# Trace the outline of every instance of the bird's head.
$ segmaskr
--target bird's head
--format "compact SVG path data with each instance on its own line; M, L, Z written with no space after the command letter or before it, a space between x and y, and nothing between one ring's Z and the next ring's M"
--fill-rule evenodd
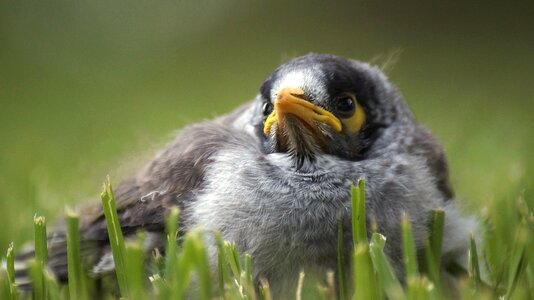
M257 117L256 131L261 140L264 151L268 153L285 152L294 157L297 169L308 161L313 162L317 154L321 153L334 155L349 160L359 160L364 158L367 150L382 131L399 118L403 105L400 95L379 70L366 64L331 55L309 54L292 60L276 69L261 86L260 93L256 99Z

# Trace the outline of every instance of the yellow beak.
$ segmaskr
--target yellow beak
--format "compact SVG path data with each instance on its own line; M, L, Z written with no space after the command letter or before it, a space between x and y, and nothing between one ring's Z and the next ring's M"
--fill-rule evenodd
M269 134L272 126L276 121L279 127L284 127L284 118L286 114L290 114L296 117L310 127L317 131L317 121L328 125L337 132L341 132L342 128L341 121L330 112L303 99L304 92L299 88L286 87L280 90L275 101L273 111L267 118L264 125L264 133Z

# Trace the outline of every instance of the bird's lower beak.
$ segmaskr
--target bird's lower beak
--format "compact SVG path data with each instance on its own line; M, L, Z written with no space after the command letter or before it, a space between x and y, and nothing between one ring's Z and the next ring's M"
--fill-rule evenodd
M269 134L274 123L278 124L279 128L283 128L285 116L291 114L308 126L315 132L319 132L317 125L317 123L323 123L328 125L335 131L339 133L342 129L341 121L331 113L324 109L302 98L304 94L303 89L288 87L280 90L274 105L274 110L267 118L264 125L264 133Z

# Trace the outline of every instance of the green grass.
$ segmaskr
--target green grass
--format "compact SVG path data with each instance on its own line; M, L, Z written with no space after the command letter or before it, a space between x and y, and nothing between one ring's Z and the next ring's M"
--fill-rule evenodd
M200 299L270 299L269 284L263 280L257 290L253 281L252 256L240 252L234 243L223 241L219 234L214 235L218 248L218 274L213 278L202 234L198 229L186 233L181 243L177 243L178 221L179 212L177 208L171 210L166 219L167 240L165 260L162 264L157 256L146 257L143 249L144 235L141 230L133 240L124 241L117 215L112 188L108 177L105 183L102 199L116 267L118 290L100 291L102 297L113 297L117 291L125 299L181 299L187 295ZM439 299L451 297L450 292L439 288L442 282L441 274L429 271L440 264L440 245L442 238L444 214L443 210L438 210L429 216L430 235L426 250L426 268L418 266L414 241L409 216L405 214L400 221L402 232L404 265L406 277L404 288L383 252L388 239L375 231L369 240L365 236L356 238L351 263L353 281L349 284L344 276L338 276L338 291L331 272L326 283L319 281L307 286L306 281L315 280L301 273L294 294L287 296L297 299L330 299L334 294L340 299L380 299L386 296L390 299ZM470 242L468 271L459 276L459 292L461 296L487 299L504 296L508 299L528 297L532 286L533 259L527 250L534 240L534 213L521 198L517 203L515 212L519 217L518 223L508 228L510 235L500 242L507 243L508 256L502 256L497 263L482 258L496 249L486 248L478 249L473 237ZM69 284L60 287L46 267L48 252L43 239L46 234L46 223L43 217L35 216L35 258L31 265L31 274L34 281L33 299L88 299L95 294L94 283L86 277L80 259L80 240L78 230L78 215L67 211L67 238L69 265ZM6 259L6 267L0 274L0 294L10 299L18 299L13 266L13 245L9 246ZM360 179L358 188L352 188L354 214L352 220L352 228L365 229L365 218L360 218L358 212L364 211L365 196L357 190L363 188L364 184ZM341 250L337 258L340 262L338 273L348 272ZM481 278L481 265L485 265L490 270L488 279ZM490 271L501 268L504 272L496 274ZM491 218L486 218L486 226L492 226ZM337 246L343 247L342 237Z
M125 259L126 257L126 250L122 232L119 221L115 205L115 200L114 195L109 177L108 177L104 184L104 188L101 195L102 203L108 230L108 234L116 268L116 276L120 291L122 295L129 296L130 292L129 280L128 277L131 274L127 272Z
M78 228L79 222L79 217L77 213L68 209L65 216L67 235L67 247L68 269L68 277L69 293L70 299L86 299L85 273L85 269L82 264L80 250L80 237Z
M41 216L34 216L34 236L35 260L31 263L31 267L30 271L33 282L33 294L35 299L40 300L47 298L48 286L48 282L46 279L47 275L46 270L48 262L47 236L46 229L46 219Z

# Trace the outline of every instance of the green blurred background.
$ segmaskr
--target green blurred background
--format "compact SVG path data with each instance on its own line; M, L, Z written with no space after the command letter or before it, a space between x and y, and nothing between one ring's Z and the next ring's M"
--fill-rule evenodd
M504 5L483 1L453 4L444 2L368 1L339 2L239 1L12 1L0 0L0 210L3 220L0 232L0 251L4 251L10 240L19 244L32 238L31 221L35 212L54 219L66 205L88 200L97 201L103 179L109 173L116 182L133 172L150 158L158 148L171 139L174 131L186 124L227 112L255 95L263 79L279 64L295 56L311 52L331 53L381 64L396 56L397 61L388 72L389 78L398 85L420 121L432 129L444 144L451 164L452 178L459 200L471 211L480 211L490 200L513 201L521 191L532 187L534 132L532 123L534 114L534 2L509 2Z

